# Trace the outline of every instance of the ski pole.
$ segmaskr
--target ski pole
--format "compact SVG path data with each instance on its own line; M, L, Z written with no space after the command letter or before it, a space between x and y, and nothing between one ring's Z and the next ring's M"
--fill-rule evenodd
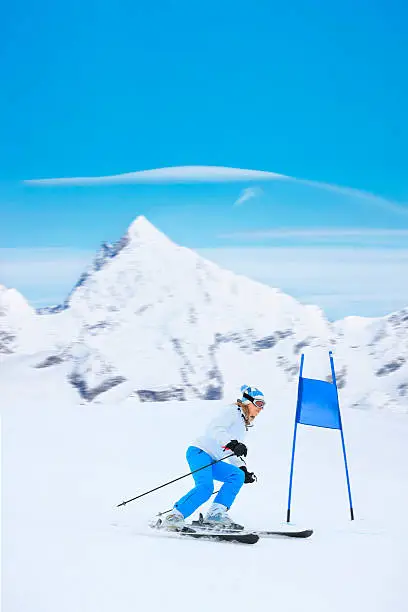
M158 513L157 516L161 516L168 513L174 509L175 508L171 508L171 509L164 511ZM214 495L215 495L219 493L219 491L216 491L211 494Z
M201 470L211 466L230 457L234 456L235 453L232 453L218 460L214 461L207 465L201 467L195 470L177 478L155 488L139 495L135 497L122 502L115 507L123 506L132 501L134 501L157 490L175 482L193 474Z

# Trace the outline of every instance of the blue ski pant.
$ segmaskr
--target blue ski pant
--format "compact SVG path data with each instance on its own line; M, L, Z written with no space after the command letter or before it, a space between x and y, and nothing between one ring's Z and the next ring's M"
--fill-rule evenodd
M185 518L189 516L199 507L210 498L214 490L213 480L220 481L224 483L214 500L215 503L219 503L230 508L243 484L245 479L245 475L243 471L237 467L225 462L221 461L192 474L195 482L195 487L173 505L183 514ZM214 459L204 451L191 445L187 450L186 457L192 471L212 463Z

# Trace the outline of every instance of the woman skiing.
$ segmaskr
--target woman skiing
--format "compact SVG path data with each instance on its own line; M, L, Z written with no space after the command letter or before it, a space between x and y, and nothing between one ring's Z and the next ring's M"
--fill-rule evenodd
M224 483L204 518L204 522L210 526L224 528L233 527L234 523L227 513L244 483L253 483L256 479L255 473L248 471L242 458L247 456L247 448L242 441L245 437L247 431L265 404L264 394L258 389L244 384L241 388L242 396L237 402L226 407L218 417L211 421L203 435L197 439L187 450L186 457L192 472L205 466L210 465L192 474L195 482L195 487L175 503L172 510L163 522L163 528L178 530L184 526L184 519L191 515L205 502L212 496L214 488L213 481L216 480ZM215 461L219 460L231 453L234 454L226 461L222 461L209 465Z

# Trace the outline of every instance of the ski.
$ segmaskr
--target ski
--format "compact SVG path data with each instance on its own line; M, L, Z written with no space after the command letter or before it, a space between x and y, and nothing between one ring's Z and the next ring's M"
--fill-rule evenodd
M212 533L213 531L227 533L231 533L247 532L250 530L246 530L244 526L237 524L233 523L225 527L207 523L200 520L195 520L190 523L186 524L190 527Z
M291 531L278 530L276 531L261 531L255 530L250 532L256 534L262 538L284 537L295 538L306 538L310 537L313 533L313 529L303 529L305 530Z
M259 539L259 535L251 532L243 533L237 532L233 533L219 532L199 531L193 530L189 528L184 528L178 533L182 536L218 541L235 542L245 544L255 544Z
M196 521L191 524L194 529L198 529L202 532L209 534L220 534L225 535L232 534L245 536L247 534L252 534L256 535L260 538L276 538L280 537L289 538L309 538L313 533L313 529L296 530L289 531L281 530L276 530L272 531L266 530L250 530L242 529L238 530L230 529L219 530L210 526L207 529L205 525L196 525L197 521Z
M199 529L200 531L204 531L208 533L214 533L227 534L231 533L244 535L248 533L254 534L262 538L284 537L295 538L309 538L313 533L313 529L293 530L258 530L254 529L249 531L242 526L234 523L230 526L223 529L218 529L216 526L205 523L202 515L200 512L199 520L192 521L190 525L193 529Z
M150 525L153 529L157 529L176 536L187 538L202 539L210 541L218 541L231 542L245 544L254 544L259 540L259 536L255 533L249 532L242 533L238 531L236 532L228 532L224 531L210 532L206 530L200 530L193 528L190 526L185 526L180 529L163 529L161 519L159 519L156 524Z

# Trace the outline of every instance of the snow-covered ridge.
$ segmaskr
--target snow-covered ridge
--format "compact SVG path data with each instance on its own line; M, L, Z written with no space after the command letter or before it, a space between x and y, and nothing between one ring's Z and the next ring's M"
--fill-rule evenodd
M37 314L17 291L0 288L0 354L9 359L11 355L33 355L36 367L51 374L56 367L66 368L65 380L87 401L120 398L135 395L141 401L201 399L218 399L236 392L240 385L248 381L263 387L273 398L292 390L296 383L300 352L306 352L305 376L327 377L330 371L327 355L329 349L333 349L343 403L362 408L376 406L405 410L408 402L408 309L377 319L349 317L332 325L318 307L304 305L278 290L223 269L199 256L193 251L175 244L143 217L138 217L115 245L103 245L64 303Z

